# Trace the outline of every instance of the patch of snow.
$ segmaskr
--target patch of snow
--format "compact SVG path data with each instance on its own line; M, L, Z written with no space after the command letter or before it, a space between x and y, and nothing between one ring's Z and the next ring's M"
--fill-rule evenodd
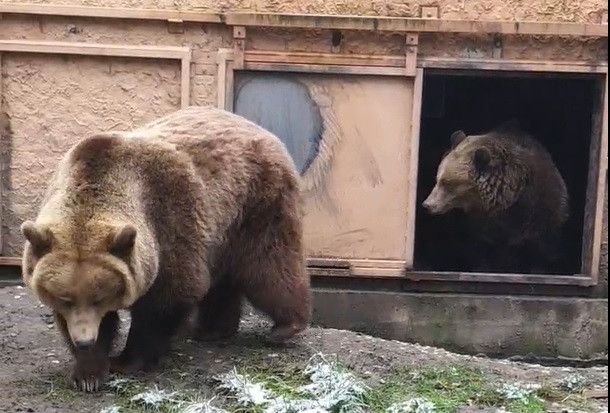
M259 384L253 382L247 375L239 374L235 368L231 372L221 377L221 383L218 388L224 390L231 392L236 396L238 404L243 406L256 405L261 405L267 403L271 400L269 392Z
M236 398L237 403L245 407L255 405L265 407L265 413L328 413L332 412L341 413L356 413L363 412L366 407L362 401L362 397L368 388L356 377L352 373L342 371L333 363L327 362L322 354L315 354L302 373L310 379L310 383L299 388L309 398L294 400L276 395L264 388L264 383L256 383L249 376L238 373L235 369L220 378L221 383L218 388L231 392Z
M109 407L105 407L100 410L100 413L122 413L122 410L120 406L107 406Z
M565 390L573 392L583 389L587 384L586 378L581 375L577 374L571 374L563 379L560 384L560 387Z
M177 395L177 392L167 392L166 390L158 389L157 387L147 390L137 394L130 399L131 402L142 405L148 408L158 409L162 405L166 403L175 403L176 401L174 397Z
M194 402L184 404L179 411L179 413L227 413L229 412L221 408L215 406L211 404L212 400L211 398L210 400Z
M536 391L542 387L538 384L524 384L516 383L512 384L505 383L499 388L498 392L505 397L510 400L517 400L523 402L527 402L529 398L536 395Z
M421 398L413 398L400 403L396 403L390 406L386 411L386 413L431 413L435 412L435 405L425 399Z

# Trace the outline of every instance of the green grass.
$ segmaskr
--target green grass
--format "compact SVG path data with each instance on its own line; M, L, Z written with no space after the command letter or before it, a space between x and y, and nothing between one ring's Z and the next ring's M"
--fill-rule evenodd
M434 405L436 413L454 413L461 407L472 406L504 408L512 413L541 413L547 411L550 403L555 402L564 407L592 412L592 404L581 394L584 388L567 389L558 385L545 384L523 399L510 399L497 388L502 384L498 379L470 366L456 365L447 367L396 371L384 380L369 388L363 400L368 412L385 413L389 406L415 398L424 399ZM250 360L244 360L237 365L237 370L275 395L294 400L308 398L299 388L310 382L303 372L307 361L278 356L271 358L262 354ZM126 411L137 413L173 413L177 411L175 403L168 402L157 405L154 409L132 402L132 397L152 387L136 380L123 381L121 386L115 386L110 392L113 396L103 404L122 407ZM64 376L59 374L46 376L29 383L48 399L61 404L75 405L88 402L83 398L83 394L67 386ZM201 399L195 389L200 387L186 380L172 380L169 391L183 387L174 399L187 402ZM221 395L224 408L233 413L263 413L264 407L259 406L247 407L239 406L230 395ZM339 364L335 368L346 369Z
M455 412L462 406L503 407L510 412L535 413L547 411L547 403L551 401L558 401L565 402L567 398L573 398L573 407L586 408L585 400L553 387L544 386L521 400L509 399L501 392L497 390L498 383L477 369L461 366L455 366L446 368L433 368L414 371L402 371L395 374L382 384L372 389L367 396L367 403L373 412L384 412L390 405L412 398L422 398L434 404L437 412Z

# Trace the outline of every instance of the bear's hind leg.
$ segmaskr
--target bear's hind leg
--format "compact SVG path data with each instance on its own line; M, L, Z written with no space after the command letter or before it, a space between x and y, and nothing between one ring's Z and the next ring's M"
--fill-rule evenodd
M236 286L226 281L221 281L211 288L199 305L199 312L197 318L197 328L195 334L196 340L205 341L222 340L232 337L237 333L241 316L242 304L242 294Z
M71 376L72 383L75 388L82 391L97 391L104 383L108 376L110 363L109 356L119 324L119 318L117 312L111 312L105 315L100 324L97 340L93 347L85 350L78 349L73 344L68 331L65 319L59 313L54 312L55 322L64 339L75 359L75 363Z
M171 338L178 330L188 314L190 309L187 305L174 304L171 308L166 308L156 311L150 311L152 307L136 306L131 309L131 325L125 347L120 355L111 359L111 371L126 374L142 370L147 370L155 366L161 357L169 351Z
M310 294L308 285L296 277L289 277L292 278L285 286L280 282L267 282L260 280L258 284L250 286L246 295L253 306L267 314L273 320L274 324L267 338L274 343L283 343L307 328L310 320ZM282 275L277 274L268 274L270 280L274 277Z
M311 316L311 296L308 277L300 254L290 250L285 251L273 248L268 248L257 252L256 259L246 260L242 269L237 275L242 284L245 295L252 305L267 314L275 324L267 337L272 343L283 343L308 327Z

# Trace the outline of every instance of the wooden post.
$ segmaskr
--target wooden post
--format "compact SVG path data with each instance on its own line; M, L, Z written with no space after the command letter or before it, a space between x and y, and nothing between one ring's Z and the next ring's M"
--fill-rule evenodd
M416 76L417 65L418 43L418 33L406 33L405 58L405 72L406 76L412 77Z
M406 237L406 266L407 270L411 270L414 265L414 254L415 234L417 203L417 194L420 132L423 91L423 87L424 69L417 67L414 81L412 99L412 111L410 119L411 124L409 140L407 189L408 188L407 220Z
M4 166L3 153L4 144L3 140L4 138L2 129L0 129L0 163L1 167L0 168L0 256L2 256L3 244L2 229L2 225L4 210L4 196L3 192L4 180L4 167L8 168L8 165ZM4 106L3 83L2 68L2 52L0 52L0 116L4 116L3 108ZM0 128L3 126L0 123ZM1 14L0 19L1 21Z
M242 26L235 26L233 29L234 46L233 67L235 69L244 69L244 58L246 35L246 28Z

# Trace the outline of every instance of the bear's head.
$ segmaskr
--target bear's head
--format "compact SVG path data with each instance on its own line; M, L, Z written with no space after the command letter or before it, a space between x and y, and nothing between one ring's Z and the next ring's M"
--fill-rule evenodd
M495 139L494 135L478 135L468 136L460 130L451 134L451 148L442 159L437 170L436 184L422 205L429 213L437 215L446 213L454 209L460 209L468 213L474 211L490 211L507 204L504 196L508 194L506 190L513 186L510 182L516 176L504 176L507 163L513 163L517 167L517 162L508 161L510 155Z
M23 261L23 277L26 284L30 287L41 302L51 308L65 319L72 342L78 348L85 348L95 344L101 320L106 313L128 307L135 299L136 284L130 259L135 246L137 231L135 227L129 224L115 225L97 225L93 228L70 228L66 230L63 226L25 220L21 227L21 231L26 240Z

